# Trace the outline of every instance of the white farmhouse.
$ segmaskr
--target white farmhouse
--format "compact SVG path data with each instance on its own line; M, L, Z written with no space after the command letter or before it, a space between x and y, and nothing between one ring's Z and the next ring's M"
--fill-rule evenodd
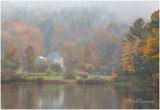
M61 57L59 52L54 52L50 53L46 58L48 62L49 61L52 63L57 63L62 67L64 67L64 62L63 57Z

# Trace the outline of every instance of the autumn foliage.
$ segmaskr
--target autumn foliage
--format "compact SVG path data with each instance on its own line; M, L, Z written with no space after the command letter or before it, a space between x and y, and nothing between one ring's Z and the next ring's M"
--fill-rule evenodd
M159 78L159 74L155 73L156 74L152 74L152 77L156 80L160 79Z
M45 50L43 40L43 36L40 31L36 26L32 25L30 25L24 21L16 22L7 21L5 25L6 28L7 29L2 31L2 39L4 42L3 44L2 42L3 48L3 50L7 48L12 44L13 44L13 43L17 45L20 50L20 52L23 52L25 48L29 46L30 45L34 47L37 53L37 54L41 54L45 53Z
M143 52L145 48L146 50L147 46L148 45L143 45L145 46L139 47L139 52Z
M116 75L113 71L111 74L112 74L112 79L115 79L117 77L117 73Z
M2 76L5 72L4 70L1 70L1 71Z
M134 41L136 42L131 43L133 42L126 41L124 44L122 52L121 64L123 72L124 71L128 71L130 73L135 73L135 68L134 64L135 66L134 58L134 54L135 56L138 52L140 41L140 39L138 38Z

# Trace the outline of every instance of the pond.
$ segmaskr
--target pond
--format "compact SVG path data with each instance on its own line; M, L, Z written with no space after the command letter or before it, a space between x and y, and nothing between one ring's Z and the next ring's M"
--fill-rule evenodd
M159 106L158 97L159 99L158 91L151 89L145 90L147 89L136 89L129 87L116 86L106 85L78 85L74 84L70 85L53 85L27 84L2 84L1 87L1 104L2 108L7 109L61 109L123 109L121 108L126 109L124 108L130 109L134 109L138 108L139 109L151 109L158 108Z

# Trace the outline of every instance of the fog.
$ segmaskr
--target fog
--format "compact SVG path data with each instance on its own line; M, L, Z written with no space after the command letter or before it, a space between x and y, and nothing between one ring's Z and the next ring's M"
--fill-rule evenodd
M58 12L62 10L62 9L69 10L77 10L86 9L92 11L96 13L98 10L98 13L102 18L106 16L104 15L109 15L109 16L114 19L110 19L110 21L115 20L118 22L127 23L131 23L137 18L143 17L146 21L150 20L150 14L159 9L158 1L139 1L141 2L135 1L112 1L114 2L108 1L85 1L74 1L66 2L58 1L60 2L54 1L46 1L48 2L43 1L39 2L35 1L21 2L10 2L2 1L2 16L5 15L10 14L13 10L17 9L18 10L33 10L31 11L35 14L49 13Z

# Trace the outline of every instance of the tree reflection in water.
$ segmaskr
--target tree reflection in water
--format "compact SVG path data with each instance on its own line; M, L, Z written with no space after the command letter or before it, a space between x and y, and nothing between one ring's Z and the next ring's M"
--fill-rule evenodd
M27 109L55 109L53 108L59 109L63 108L68 109L99 109L116 109L121 108L125 109L144 108L148 109L153 108L158 108L159 104L158 99L158 92L156 92L152 90L146 91L148 90L141 90L137 91L127 87L112 86L106 85L108 86L100 85L35 85L28 84L20 85L16 85L2 84L1 89L1 102L2 108ZM129 99L135 100L137 99L140 98L144 100L152 100L155 102L153 103L126 103L126 100Z

